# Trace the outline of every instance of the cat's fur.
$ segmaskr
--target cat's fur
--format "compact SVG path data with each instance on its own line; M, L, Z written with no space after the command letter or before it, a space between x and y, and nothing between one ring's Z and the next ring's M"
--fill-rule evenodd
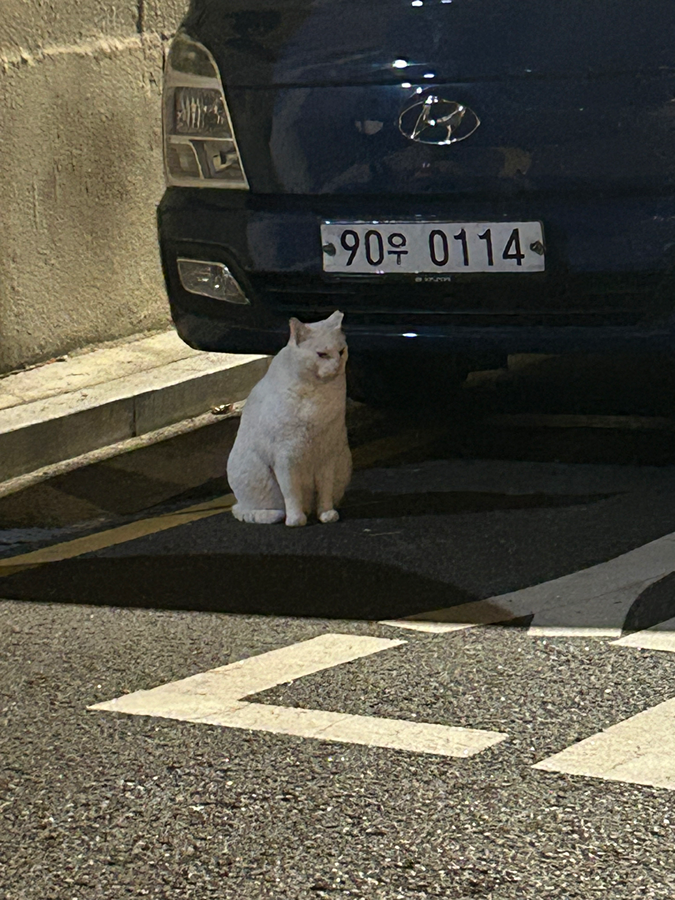
M272 361L266 374L252 390L243 410L238 433L227 464L228 481L237 501L232 512L241 521L268 524L284 521L289 526L305 526L308 515L315 510L322 523L336 522L340 516L334 507L340 502L351 476L351 456L348 444L345 417L346 391L345 368L348 352L341 326L343 314L337 310L327 320L305 325L293 317L290 321L290 340Z

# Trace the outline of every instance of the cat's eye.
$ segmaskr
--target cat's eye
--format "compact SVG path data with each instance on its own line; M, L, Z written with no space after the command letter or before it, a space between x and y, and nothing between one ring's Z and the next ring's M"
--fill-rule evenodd
M344 353L345 352L345 348L342 348L339 352L339 353L341 357Z
M329 358L329 354L325 352L317 352L317 354L320 358L325 359Z

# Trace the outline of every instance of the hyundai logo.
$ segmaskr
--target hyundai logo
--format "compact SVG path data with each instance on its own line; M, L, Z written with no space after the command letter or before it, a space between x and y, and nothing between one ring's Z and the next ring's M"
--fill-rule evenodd
M398 125L400 131L406 138L420 143L444 146L463 141L474 133L481 123L478 117L471 109L456 101L447 100L435 94L430 94L423 98L417 98L405 107L399 116Z

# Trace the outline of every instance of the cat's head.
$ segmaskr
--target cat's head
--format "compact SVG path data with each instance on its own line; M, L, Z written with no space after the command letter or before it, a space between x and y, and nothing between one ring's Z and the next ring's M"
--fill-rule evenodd
M301 368L321 381L330 381L345 371L348 354L346 340L341 327L343 312L335 311L329 318L307 325L294 318L290 319L290 338L288 344Z

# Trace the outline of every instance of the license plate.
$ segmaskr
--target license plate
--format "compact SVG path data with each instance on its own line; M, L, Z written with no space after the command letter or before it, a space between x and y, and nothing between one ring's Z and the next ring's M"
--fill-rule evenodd
M543 271L545 267L543 230L541 222L324 222L321 226L323 268L326 273L344 274L469 273L473 272L518 273Z

